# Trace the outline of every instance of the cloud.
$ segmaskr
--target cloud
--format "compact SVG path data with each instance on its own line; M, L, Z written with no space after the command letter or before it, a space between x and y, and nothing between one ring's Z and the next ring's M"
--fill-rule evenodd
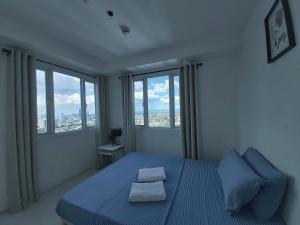
M54 98L55 105L80 105L81 101L81 99L80 94L76 94L78 93L72 95L68 95L56 94L55 93Z
M165 96L161 98L160 99L160 103L165 104L169 104L169 96Z
M155 100L155 99L159 99L161 96L157 94L152 90L148 90L148 99Z
M37 98L37 103L38 107L42 107L46 106L46 104L45 95L38 95Z
M90 96L86 96L86 104L91 105L91 104L95 104L95 99L94 95L88 95Z
M136 91L134 94L136 100L143 100L143 92L141 91Z
M179 81L174 80L174 88L179 88Z
M158 78L148 79L148 99L149 107L153 109L159 109L166 110L169 106L170 101L169 98L169 80L163 77ZM138 105L143 102L143 93L142 82L137 83L136 81L135 86L135 103ZM176 106L179 105L179 96L177 96L177 91L175 96L174 97ZM179 88L179 81L175 79L174 84L174 88L177 89Z
M154 95L155 94L168 93L169 91L169 80L164 80L164 82L162 83L155 83L153 90Z
M79 94L80 92L80 79L78 78L63 74L55 72L53 73L54 83L54 90L55 94L60 95L73 95L77 93Z
M152 86L148 88L148 99L153 100L157 99L158 100L163 97L169 94L169 80L164 80L163 82L157 83L153 83L155 82L150 83L150 86Z
M56 94L55 93L54 98L55 105L80 105L81 103L81 99L79 94L67 95ZM37 103L38 107L45 107L46 105L45 96L43 95L38 95L37 98ZM88 95L90 96L86 96L86 104L90 105L95 104L95 100L94 95Z
M134 83L134 88L135 92L142 92L143 90L143 82L142 81L138 81Z

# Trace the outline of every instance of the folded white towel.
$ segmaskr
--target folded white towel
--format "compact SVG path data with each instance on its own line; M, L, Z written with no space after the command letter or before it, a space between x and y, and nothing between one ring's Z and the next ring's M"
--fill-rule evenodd
M139 169L138 180L138 182L150 182L161 181L166 180L166 175L163 167L159 167L155 168L151 168Z
M148 183L133 183L131 189L129 196L129 202L147 202L162 201L166 200L166 194L163 182L159 181L160 182Z

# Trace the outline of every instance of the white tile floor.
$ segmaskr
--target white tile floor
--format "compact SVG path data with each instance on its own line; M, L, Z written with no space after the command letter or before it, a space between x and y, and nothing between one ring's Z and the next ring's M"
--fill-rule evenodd
M67 191L87 178L96 173L96 170L92 170L87 172L86 172L79 176L52 190L42 195L39 201L27 209L20 213L12 215L8 214L9 213L0 214L0 225L62 225L62 222L58 216L55 211L56 205L60 197Z

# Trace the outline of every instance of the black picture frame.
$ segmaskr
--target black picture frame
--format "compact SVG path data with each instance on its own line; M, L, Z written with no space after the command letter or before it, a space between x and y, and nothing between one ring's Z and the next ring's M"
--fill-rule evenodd
M267 50L268 64L273 63L284 55L296 46L295 36L294 31L290 10L288 2L288 0L276 0L268 14L266 18L265 19L265 26L266 38ZM286 25L286 29L288 37L289 45L278 54L276 56L272 57L271 43L269 19L273 15L274 11L280 2L282 3Z

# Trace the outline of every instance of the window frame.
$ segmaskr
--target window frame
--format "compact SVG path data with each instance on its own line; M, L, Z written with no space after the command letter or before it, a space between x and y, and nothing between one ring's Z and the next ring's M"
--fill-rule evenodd
M133 82L140 81L144 82L143 83L143 95L144 117L144 125L135 125L135 128L141 128L155 130L155 129L160 130L180 129L180 126L176 126L175 123L175 95L174 82L174 78L175 76L179 76L179 70L175 69L176 70L168 70L170 71L152 73L145 75L138 76L133 78ZM151 78L166 76L167 75L169 79L169 109L170 123L170 127L150 127L149 124L148 100L148 79ZM133 100L133 112L135 112L135 108L134 99ZM134 94L134 90L133 93L133 98L135 97ZM135 118L134 121L135 123Z
M176 108L175 99L175 88L174 83L175 79L174 79L177 75L179 79L178 78L179 82L179 99L181 98L180 87L180 74L178 73L179 74L174 74L173 77L173 83L172 81L173 89L173 108L174 112L173 117L174 123L174 127L180 129L181 125L181 117L180 120L180 125L178 126L176 126L176 110L175 106ZM180 103L180 99L179 102L179 107L181 107ZM180 117L180 113L179 111L179 115Z
M35 85L36 90L37 88L37 70L43 71L45 74L45 94L46 112L47 124L47 128L46 132L39 132L37 128L37 134L41 135L41 136L50 134L49 133L50 128L49 125L50 125L49 118L49 109L48 92L47 83L48 81L47 70L39 68L35 68L34 74L35 78L34 77ZM36 95L35 97L36 105L36 126L38 126L38 113L37 98L37 94L35 91Z
M84 122L85 126L85 129L95 129L97 125L97 120L95 124L96 125L90 126L88 126L87 123L86 106L87 106L86 101L86 82L94 84L94 92L95 108L95 116L96 114L96 108L97 110L96 103L96 80L95 78L94 82L93 82L86 80L82 80L83 84L82 83L84 97L82 94L82 96L84 99L84 115L85 121L84 119L85 123Z
M142 82L143 86L143 111L144 121L144 125L136 125L135 123L135 127L145 127L146 123L146 119L145 114L146 108L148 113L148 105L145 104L145 91L148 91L146 90L148 89L145 90L145 81L147 85L147 81L143 78L136 78L134 79L133 80L133 108L134 116L135 114L135 87L134 83L137 82ZM147 125L148 123L148 116L147 118ZM134 124L135 122L135 116L134 118Z
M70 70L66 69L56 66L41 62L37 62L36 65L35 70L45 71L46 91L46 99L47 121L47 132L43 133L37 133L38 136L53 135L66 135L81 132L87 130L91 130L96 129L96 126L87 126L86 113L85 82L89 82L94 84L95 94L95 102L96 100L96 76L95 78ZM53 73L55 72L62 73L62 74L78 78L80 79L80 84L81 106L81 117L82 125L81 129L63 132L55 133L55 116L54 93L54 84ZM36 77L36 72L34 74Z

